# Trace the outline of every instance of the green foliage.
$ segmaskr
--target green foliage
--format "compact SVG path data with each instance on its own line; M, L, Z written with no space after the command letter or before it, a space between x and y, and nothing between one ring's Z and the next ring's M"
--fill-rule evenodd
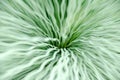
M120 80L120 0L0 0L0 80Z

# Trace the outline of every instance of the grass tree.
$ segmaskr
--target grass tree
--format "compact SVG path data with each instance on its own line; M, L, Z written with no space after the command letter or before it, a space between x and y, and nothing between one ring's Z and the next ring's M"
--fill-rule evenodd
M120 0L0 0L0 80L120 80Z

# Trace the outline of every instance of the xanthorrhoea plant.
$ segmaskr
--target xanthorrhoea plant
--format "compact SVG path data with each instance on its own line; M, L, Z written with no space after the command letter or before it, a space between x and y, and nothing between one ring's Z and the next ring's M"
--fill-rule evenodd
M0 0L0 80L120 80L120 0Z

